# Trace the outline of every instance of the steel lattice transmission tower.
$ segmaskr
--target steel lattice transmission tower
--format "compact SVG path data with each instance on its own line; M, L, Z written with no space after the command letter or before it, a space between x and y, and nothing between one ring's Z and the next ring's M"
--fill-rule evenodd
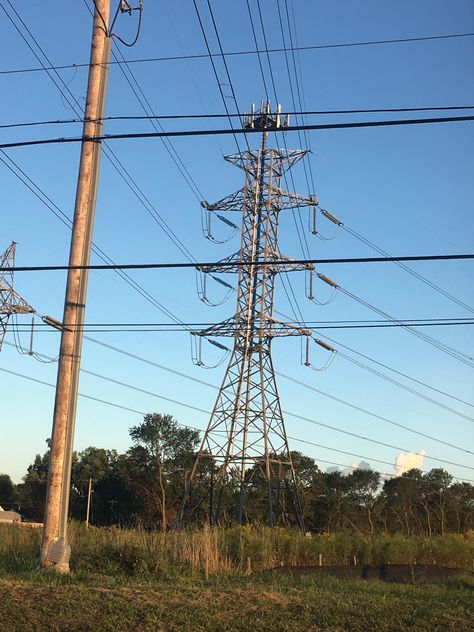
M307 151L267 148L268 132L289 123L281 121L280 108L273 114L267 101L260 110L244 117L244 127L262 130L261 149L241 152L224 158L244 171L245 179L243 188L213 204L202 202L203 207L211 212L233 211L242 213L241 243L239 252L221 261L236 266L207 266L201 270L207 273L233 272L238 274L237 307L233 317L207 329L193 332L199 342L203 337L226 336L234 338L233 350L207 429L187 482L187 491L181 509L179 521L185 520L193 505L193 489L197 480L202 484L200 469L208 467L211 460L213 472L209 478L209 517L211 524L219 523L225 486L232 486L238 493L238 520L240 524L244 521L246 493L256 479L266 480L268 522L272 527L289 509L295 514L299 525L303 527L294 471L286 433L272 359L271 346L274 337L308 335L312 332L277 320L273 315L275 281L278 273L312 269L311 265L295 264L280 253L278 243L280 212L291 208L317 205L316 196L304 196L283 190L280 185L284 173L305 155Z
M13 270L15 263L16 242L12 242L5 252L0 256L0 351L6 334L8 322L11 316L19 314L26 314L35 313L34 308L25 301L13 288L13 279L14 275Z

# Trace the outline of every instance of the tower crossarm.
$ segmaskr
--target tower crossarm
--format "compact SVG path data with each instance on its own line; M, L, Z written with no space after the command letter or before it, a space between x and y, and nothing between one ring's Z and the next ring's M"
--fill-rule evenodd
M192 335L202 337L233 337L238 329L238 325L235 320L235 317L232 317L221 322L211 326L205 329L199 330L193 330L191 333Z
M7 331L7 327L10 317L14 315L36 313L35 309L13 289L13 272L15 259L16 243L12 242L5 252L0 257L0 266L1 270L0 275L0 350Z
M269 338L285 336L312 336L311 330L267 316L264 320L258 320L255 324L254 330L258 333L258 338ZM241 336L245 338L249 326L245 322L232 317L202 330L195 330L191 332L193 335L201 337L230 337Z
M202 201L201 204L202 207L209 211L237 211L241 212L243 207L244 201L245 192L243 188L219 200L212 204L206 201Z
M271 191L273 200L277 205L279 210L284 210L301 207L305 207L318 206L319 202L316 195L306 196L291 192L286 191L280 188L274 187Z
M295 325L291 323L281 321L272 317L268 317L268 320L271 327L272 333L272 337L279 336L311 336L312 334L311 330Z
M0 285L0 314L4 315L23 314L34 313L37 311L21 297L17 292L7 285Z
M262 199L265 203L267 196L271 195L273 209L277 211L292 209L292 208L318 206L319 202L316 195L306 196L284 190L278 187L271 187L262 195ZM241 212L245 203L245 189L243 188L211 204L205 200L200 203L202 207L211 212L230 212L234 211Z
M272 156L275 160L274 168L280 176L286 171L290 169L293 165L304 157L309 152L306 150L296 150L276 148L270 148L263 151L257 149L248 151L241 152L225 156L224 159L238 167L244 171L251 173L255 170L255 166L263 155L266 158Z
M238 252L223 259L217 263L212 265L200 266L197 268L200 272L207 273L239 273L242 267L251 263L252 268L260 269L264 268L272 273L310 270L315 270L315 265L311 263L300 263L289 257L287 257L275 250L268 253L267 259L247 262L241 258L241 254ZM277 265L272 266L272 262L278 262Z

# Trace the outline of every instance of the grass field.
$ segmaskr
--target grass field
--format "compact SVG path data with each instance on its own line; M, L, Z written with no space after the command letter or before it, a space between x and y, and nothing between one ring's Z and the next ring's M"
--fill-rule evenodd
M474 628L474 582L467 577L440 583L409 585L302 577L280 576L269 570L256 570L280 563L307 562L326 543L325 556L330 557L328 543L323 540L317 545L298 535L262 529L226 532L222 530L164 535L120 530L88 530L73 524L71 531L73 548L72 573L65 577L36 569L40 532L26 528L8 527L0 528L0 617L10 630L67 631L201 630L239 632L244 630L281 631L388 631L413 630L430 632L439 630L470 631ZM472 565L472 536L455 543L439 541L427 549L427 555L439 554L443 547L456 556L458 567ZM357 538L341 534L340 549L332 545L338 556L353 551ZM392 555L396 542L372 543L372 551L385 550ZM255 573L245 575L243 558L251 557ZM417 542L417 556L424 548ZM465 564L460 564L462 548Z

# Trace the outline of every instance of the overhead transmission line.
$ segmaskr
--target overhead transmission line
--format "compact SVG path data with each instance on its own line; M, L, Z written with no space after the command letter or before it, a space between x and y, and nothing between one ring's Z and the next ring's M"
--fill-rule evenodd
M324 334L320 335L327 340L348 351L398 375L430 390L468 406L474 407L474 403L465 400L449 393L443 390L433 386L406 373L393 368L388 365L362 353ZM408 390L414 394L427 399L432 402L436 402L438 400L433 400L424 395L397 381L393 380L394 384ZM373 368L359 362L359 366L374 373L380 377L392 381L392 379L382 373L375 370ZM345 354L338 349L338 355L354 363L357 361ZM444 404L436 403L444 407ZM448 409L452 411L454 409Z
M400 324L400 326L408 332L423 340L430 345L460 361L470 366L474 366L474 358L426 334L415 329L412 329L410 325L404 324L383 310L373 305L349 291L331 282L329 284L335 287L348 297L374 312L380 315L387 320L391 322ZM318 275L322 278L327 279L324 275Z
M474 105L457 105L453 106L416 107L396 108L347 109L343 110L294 110L281 112L281 116L315 116L341 114L376 113L428 112L431 111L461 111L474 109ZM243 113L237 113L223 114L219 113L211 114L196 113L186 114L172 114L158 115L154 114L136 115L111 115L89 120L89 122L122 121L137 121L202 119L243 118ZM72 124L84 124L85 118L69 118L67 119L56 119L33 121L25 121L13 123L0 124L0 129L4 129L47 125Z
M210 412L183 401L178 400L131 385L97 373L81 369L82 372L126 388L152 396L181 406L195 411L210 414ZM410 451L405 448L383 442L358 434L335 427L288 411L283 411L287 415L320 426L382 446L405 452ZM423 458L474 471L474 467L431 456L427 454ZM0 368L2 372L34 381L41 384L54 387L54 384L33 378L4 368ZM338 449L323 445L317 444L320 447L335 452L342 452ZM103 403L109 403L104 400L90 396L85 397ZM360 458L371 458L347 452L343 452ZM127 410L131 410L126 407L118 406ZM306 442L306 440L296 439L299 441ZM142 414L144 414L140 411L133 411Z
M121 48L117 48L117 54L112 48L111 54L116 62L120 62L119 67L124 77L145 113L145 118L149 119L155 131L164 131L163 127L158 122L158 126L155 122L157 118L150 103L131 70L120 49ZM203 197L196 183L192 177L171 141L163 138L162 142L167 152L183 177L194 196L200 201ZM90 8L87 0L84 0L84 4L92 17L93 13ZM140 10L140 18L143 11ZM120 61L116 55L120 56Z
M107 144L104 148L104 152L112 165L126 183L137 198L147 211L160 226L171 240L185 256L189 257L190 255L183 243L172 230L137 184L113 150ZM82 106L58 73L56 73L59 81L63 86L63 89L48 71L48 75L62 96L76 113L83 112ZM28 34L48 63L51 63L45 52L9 0L7 1ZM7 16L28 47L41 64L44 66L42 61L9 14L3 5L1 5ZM68 91L69 97L63 92Z
M29 185L25 182L24 182L33 193L38 196L38 193L29 187ZM44 199L39 198L43 203L47 204ZM61 219L59 215L58 216L64 223L64 219L62 217ZM439 389L435 389L433 390L438 390L439 392ZM51 207L50 210L53 210ZM32 182L31 179L30 182ZM429 388L434 388L432 387L431 387ZM454 399L459 399L457 398L456 398ZM15 164L14 162L13 164ZM15 175L17 175L16 173ZM24 172L23 173L24 175Z
M279 53L317 50L336 48L346 48L396 44L431 41L457 39L465 38L474 36L472 32L450 34L379 40L369 40L357 42L333 43L313 45L299 46L292 48L285 47L267 49L269 54ZM0 75L18 74L40 72L48 70L63 70L89 67L89 63L71 63L73 64L53 65L45 68L41 67L12 69L0 70ZM178 55L125 60L129 64L152 63L184 60L201 59L207 58L209 54L200 54ZM231 51L224 53L226 57L241 56L252 56L261 53L268 52L264 50L251 50ZM109 65L121 64L121 61L110 61ZM211 57L219 57L219 54L210 53Z
M114 168L140 202L157 222L160 217L158 212L131 176L110 147L106 144L102 149ZM8 168L58 217L56 210L63 216L61 220L71 227L71 223L68 217L59 208L17 164L1 149L2 154L9 162ZM136 291L163 313L168 316L175 322L180 322L179 319L146 290L124 271L118 271L119 276ZM61 95L66 101L71 109L79 116L79 112L83 112L82 107L60 75L56 71L57 80L49 70L47 74ZM30 50L42 66L47 69L44 63L2 4L2 8L13 25ZM13 7L9 1L11 7L27 32L47 62L52 66L51 61L36 39ZM94 244L93 249L102 260L113 263L112 259ZM168 237L173 241L172 234L164 229ZM162 227L167 225L164 221ZM21 175L16 172L16 168ZM58 82L59 81L63 87Z
M232 127L228 129L213 129L181 130L153 132L138 132L106 134L92 137L86 136L61 137L18 141L0 144L0 149L8 149L21 147L60 144L79 143L90 140L101 141L158 138L191 137L199 136L252 134L259 133L257 129ZM303 130L313 131L335 129L367 128L412 125L436 124L474 121L474 116L467 116L436 117L426 118L384 120L374 121L356 121L352 122L296 125L291 125L281 129L273 129L268 131L275 134Z
M192 380L200 384L213 388L217 388L212 384L203 380L192 377L187 374L170 368L144 357L89 336L84 336L88 341L125 356L166 371L184 378ZM439 389L399 371L381 363L350 348L337 341L326 336L333 343L363 357L368 360L380 365L388 370L400 375L407 379L447 397L466 405L474 407L473 404ZM413 394L429 401L432 404L445 409L454 414L464 418L470 421L474 421L474 419L431 398L427 398L420 392L413 389L410 389ZM405 387L404 383L394 381L393 384L401 388ZM380 372L380 377L388 377ZM339 349L337 354L341 355ZM365 364L362 368L366 368Z
M170 368L144 357L89 336L84 336L88 341L125 356L166 371L197 383L216 389L217 387L211 383L201 380L182 372ZM392 368L387 365L383 365L375 360L352 349L333 339L323 336L335 344L363 357L368 360L378 364L389 370L406 378L424 387L435 391L444 396L454 399L460 403L474 407L474 404L468 402L430 385L398 371ZM467 415L447 406L437 400L427 397L422 393L403 384L379 372L378 376L388 380L394 385L409 391L413 394L426 400L438 407L444 409L453 414L464 418L469 421L474 422L474 418ZM349 355L343 354L338 350L338 354L347 359L352 360ZM362 365L362 368L371 368L366 365ZM285 377L282 373L276 373L279 375Z
M416 430L405 425L378 414L338 397L325 392L302 381L282 373L278 373L278 375L296 384L326 397L332 400L347 406L354 410L358 411L389 424L400 428L422 437L427 438L443 445L466 452L473 455L474 452L458 446L444 440ZM140 361L183 378L209 387L215 389L219 388L214 384L197 379L188 374L180 372L137 355L95 339L94 338L86 337L89 341L124 355ZM105 376L93 373L84 369L84 372L93 375L107 379ZM48 360L55 360L42 354L38 355ZM466 418L474 422L474 419L462 414ZM115 380L111 379L109 380L115 383L120 383ZM150 394L149 392L139 388L143 392ZM10 347L14 344L6 342ZM450 410L456 414L458 412Z
M460 300L447 291L442 288L413 269L401 262L393 262L402 269L429 287L470 312L474 314L474 308ZM330 212L320 207L321 213L332 223L366 245L373 250L384 256L390 257L389 253L375 244L371 241L350 227Z
M104 264L76 265L74 266L64 265L24 266L15 266L9 269L15 272L66 271L72 269L105 270L128 269L169 269L202 268L219 265L220 267L261 266L263 262L259 260L248 262L235 261L231 262L162 262L140 263ZM399 261L439 261L470 260L474 259L474 254L470 253L457 254L413 255L386 257L350 257L328 258L296 259L291 259L291 263L296 264L350 264L385 263ZM271 261L271 265L276 267L288 264L288 260L277 260ZM345 293L351 294L340 286L336 287ZM388 316L384 312L383 317Z
M208 55L206 56L209 58L217 85L224 108L227 117L232 131L233 129L233 124L222 87L216 65L214 62L214 57L211 53L211 50L202 19L196 0L193 0L193 4L201 32L204 40ZM238 150L240 152L240 148L237 136L233 133L233 137ZM235 103L236 103L235 94L232 86L232 91ZM233 85L229 77L230 86ZM221 59L222 57L222 49L221 51ZM237 112L239 109L237 106ZM244 137L246 139L245 134Z
M384 321L335 321L331 322L299 321L286 322L285 325L292 325L314 330L341 329L360 329L387 328L408 326L413 327L433 327L474 325L474 320L462 318L458 319L447 318L449 319L409 320L403 320L399 322L391 323ZM219 324L212 322L185 322L180 325L174 325L167 322L111 322L91 323L82 324L81 329L104 331L160 331L171 332L182 331L190 327L211 327ZM71 328L77 331L78 327L74 324L61 323L61 327L65 329ZM38 323L39 330L51 331L49 325L45 323ZM18 323L18 329L30 330L30 325L26 323ZM279 331L279 326L275 326L275 331Z

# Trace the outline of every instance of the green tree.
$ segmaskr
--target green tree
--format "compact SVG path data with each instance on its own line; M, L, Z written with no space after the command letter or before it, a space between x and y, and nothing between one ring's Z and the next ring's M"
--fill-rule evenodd
M2 505L4 509L11 506L16 502L17 497L16 487L8 474L0 474L0 505Z
M140 425L130 428L129 432L134 444L127 453L139 473L139 477L135 481L141 494L146 496L151 504L161 516L161 530L166 530L169 523L169 510L172 506L175 510L184 490L184 479L186 471L192 464L199 439L199 432L186 427L180 427L171 415L163 415L158 413L146 414L143 421Z

